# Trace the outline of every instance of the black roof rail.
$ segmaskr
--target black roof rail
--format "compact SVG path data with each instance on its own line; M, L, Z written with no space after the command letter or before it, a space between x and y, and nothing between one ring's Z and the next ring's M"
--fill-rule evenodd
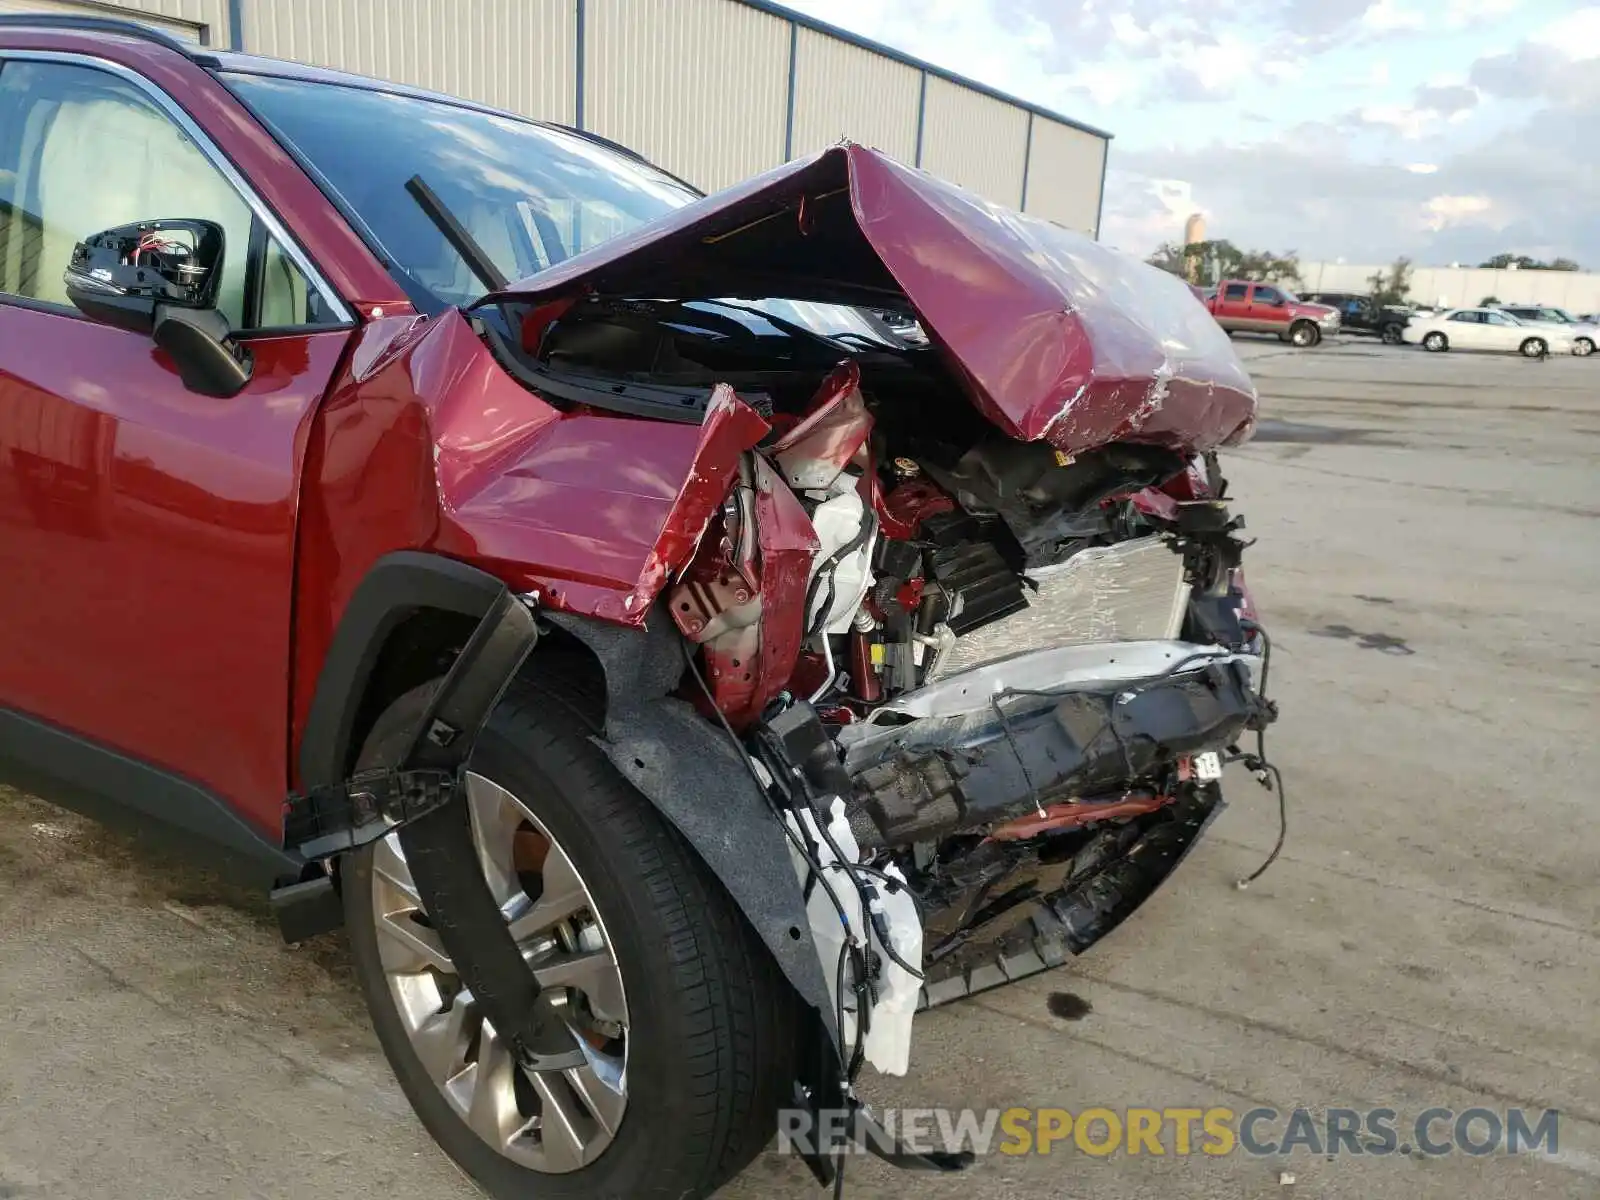
M19 14L0 14L0 29L23 27L113 34L157 43L188 56L201 47L184 41L153 27L132 21L106 17L82 16L67 14Z

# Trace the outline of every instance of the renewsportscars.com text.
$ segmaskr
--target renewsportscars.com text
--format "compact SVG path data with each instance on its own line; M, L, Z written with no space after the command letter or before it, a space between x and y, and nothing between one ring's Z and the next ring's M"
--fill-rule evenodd
M1409 1116L1391 1108L1254 1108L1128 1107L970 1109L908 1108L883 1110L876 1115L890 1141L918 1154L969 1150L979 1155L1078 1154L1089 1156L1222 1156L1240 1153L1262 1157L1301 1154L1324 1156L1558 1154L1560 1113L1552 1110L1429 1107ZM849 1112L788 1109L780 1113L779 1138L782 1149L801 1153L866 1152L869 1132L852 1137Z

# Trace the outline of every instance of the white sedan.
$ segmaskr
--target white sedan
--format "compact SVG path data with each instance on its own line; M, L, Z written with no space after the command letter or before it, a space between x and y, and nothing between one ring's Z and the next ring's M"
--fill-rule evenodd
M1548 354L1571 354L1574 348L1574 337L1559 326L1529 325L1498 309L1482 308L1452 309L1429 317L1414 317L1402 331L1403 341L1437 352L1454 349L1477 351L1516 352L1530 358L1541 358Z
M1575 317L1564 309L1552 306L1518 305L1500 305L1501 310L1527 324L1540 325L1553 325L1563 327L1574 339L1573 354L1583 357L1593 354L1600 345L1600 323Z

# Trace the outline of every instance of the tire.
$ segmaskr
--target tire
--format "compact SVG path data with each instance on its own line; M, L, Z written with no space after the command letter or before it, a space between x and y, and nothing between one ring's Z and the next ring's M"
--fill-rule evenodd
M1288 339L1296 346L1300 348L1308 348L1318 345L1322 339L1321 331L1316 324L1310 321L1302 320L1294 323L1289 332Z
M1536 337L1531 337L1524 340L1520 347L1520 352L1524 357L1536 359L1545 357L1548 353L1548 345L1544 339Z
M792 1093L797 1001L733 902L668 821L624 779L590 741L596 721L584 718L581 691L546 670L538 681L518 681L501 701L473 752L469 782L505 790L537 821L511 836L514 855L525 832L547 834L540 878L557 850L571 862L611 952L625 997L624 1108L607 1145L562 1174L535 1168L479 1136L424 1065L384 965L389 933L380 933L374 898L391 894L375 862L393 871L390 838L347 856L341 871L343 902L356 973L381 1045L417 1116L446 1153L495 1200L705 1197L741 1171L772 1139L778 1109ZM362 768L394 762L435 686L431 683L404 695L380 718L361 755ZM515 1103L526 1118L536 1091L527 1073L512 1067ZM462 1053L484 1055L481 1031ZM570 1003L587 1003L584 993L564 992ZM578 1104L583 1117L602 1111Z
M1422 344L1429 352L1442 352L1448 350L1448 340L1443 333L1435 331L1427 334L1423 339Z
M1390 324L1383 327L1381 333L1381 339L1384 344L1391 345L1398 345L1403 343L1402 326Z
M1580 337L1574 342L1573 354L1579 357L1586 357L1594 353L1595 348L1595 344L1593 340L1587 337Z

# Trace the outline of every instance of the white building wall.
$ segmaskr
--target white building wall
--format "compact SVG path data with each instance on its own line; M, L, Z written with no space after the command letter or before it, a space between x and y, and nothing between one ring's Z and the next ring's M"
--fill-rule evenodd
M243 0L244 45L250 52L358 73L445 92L536 118L572 124L576 116L576 13L571 0L330 0Z
M795 41L795 105L791 154L796 157L816 152L846 138L880 150L906 163L915 161L921 72L913 67L809 29L800 28Z
M790 32L788 22L753 8L721 0L587 0L584 78L584 127L628 146L707 191L723 188L782 161L787 114Z
M1600 312L1600 273L1523 270L1500 270L1479 268L1419 267L1412 271L1409 299L1417 303L1455 307L1476 306L1484 297L1495 296L1501 303L1538 303L1561 307L1575 313ZM1389 266L1314 262L1301 264L1302 287L1306 292L1327 291L1366 293L1371 290L1370 279L1376 273L1388 274Z
M1028 136L1027 111L931 74L927 79L921 166L929 172L969 189L998 204L1016 208L1021 206L1023 178Z
M119 0L114 6L103 3L80 3L73 0L0 0L0 13L28 12L103 17L125 17L143 22L179 38L225 48L230 40L227 0Z
M736 0L238 0L242 29L229 28L230 0L0 0L0 11L49 11L132 17L206 44L345 70L450 93L528 116L581 126L628 146L707 191L725 187L796 156L808 154L846 138L870 145L1008 207L1021 208L1071 228L1096 232L1107 143L1103 137L894 57Z
M1091 236L1096 236L1100 212L1100 198L1109 144L1106 140L1063 123L1036 115L1033 119L1024 211Z

